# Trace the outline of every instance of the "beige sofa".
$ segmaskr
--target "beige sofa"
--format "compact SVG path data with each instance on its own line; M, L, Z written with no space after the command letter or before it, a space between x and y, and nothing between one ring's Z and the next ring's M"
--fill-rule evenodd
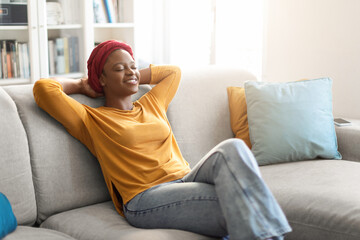
M213 239L186 231L158 229L149 230L133 228L115 211L103 180L101 170L96 160L82 144L68 134L63 127L35 104L32 93L32 85L0 87L0 190L9 198L19 224L15 232L8 235L4 240L19 239L35 240L44 239L82 239L86 240L123 239L159 240L164 239ZM261 167L263 177L284 210L293 229L286 239L293 240L351 240L360 239L360 122L353 121L353 126L336 128L338 138L339 150L345 160L314 160L266 166ZM168 117L179 145L185 158L193 165L216 144L233 136L230 125L226 86L242 86L245 80L255 80L254 76L247 72L234 69L214 67L206 67L190 70L183 69L182 81L178 92L168 110ZM103 99L90 99L81 95L72 96L79 101L95 107L103 104ZM136 97L149 90L150 86L142 86Z

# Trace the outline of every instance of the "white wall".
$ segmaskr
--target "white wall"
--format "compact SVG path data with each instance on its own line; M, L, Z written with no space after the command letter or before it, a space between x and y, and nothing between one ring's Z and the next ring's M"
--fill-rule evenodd
M263 81L290 81L305 78L332 77L333 81L333 96L334 116L360 118L360 0L265 0L267 6L265 10L265 23L263 65Z

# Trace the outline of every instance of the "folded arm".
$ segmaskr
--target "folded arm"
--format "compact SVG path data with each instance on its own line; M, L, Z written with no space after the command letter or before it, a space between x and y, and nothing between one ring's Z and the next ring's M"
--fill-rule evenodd
M176 93L180 83L181 75L181 71L179 67L170 65L156 66L150 65L151 73L150 71L151 78L149 84L155 85L150 92L155 96L159 103L163 106L166 111L168 106L172 100Z
M85 126L85 121L87 114L84 106L72 98L67 94L80 93L83 91L80 86L81 82L76 80L58 79L58 81L51 79L39 79L34 85L33 92L35 100L39 107L45 111L63 125L70 134L82 142L91 150L93 150L91 141L88 134L89 134Z
M90 86L88 82L88 78L75 79L59 78L54 78L52 79L58 82L62 85L63 91L65 93L68 95L73 94L83 94L90 97L94 98L102 96L104 94L95 92Z

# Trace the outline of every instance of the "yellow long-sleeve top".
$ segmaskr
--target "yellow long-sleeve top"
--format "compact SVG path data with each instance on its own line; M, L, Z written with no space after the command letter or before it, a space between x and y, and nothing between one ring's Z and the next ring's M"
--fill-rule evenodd
M36 103L64 126L70 134L82 142L98 159L110 194L117 211L123 216L122 204L126 203L139 193L158 184L182 178L190 171L189 165L183 158L172 131L166 115L166 111L179 86L181 74L180 69L174 66L151 66L151 84L157 85L135 102L132 110L121 110L109 107L93 108L78 102L64 93L60 83L50 79L42 79L36 82L33 90ZM121 200L117 196L119 192Z

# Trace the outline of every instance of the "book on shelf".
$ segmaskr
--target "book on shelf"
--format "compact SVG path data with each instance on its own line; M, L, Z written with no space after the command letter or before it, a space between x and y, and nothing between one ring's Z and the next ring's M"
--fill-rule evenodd
M23 43L21 44L22 46L22 55L24 59L24 78L29 78L30 76L30 62L29 55L30 57L29 51L29 47L28 43Z
M119 5L120 7L119 1L121 0L93 0L94 18L94 22L97 23L113 23L120 22L119 15Z
M80 22L80 16L79 11L80 5L79 5L81 1L73 0L58 0L58 1L60 4L62 9L62 13L64 22L64 24L75 24Z
M46 2L47 23L47 25L57 25L64 24L64 12L62 7L60 3L58 2Z
M48 39L48 57L49 69L49 73L50 75L54 75L55 73L55 51L55 41L50 39L49 41Z
M78 72L80 71L79 66L79 55L80 57L79 48L79 44L78 37L73 36L69 38L69 62L70 72Z
M17 78L30 78L30 70L29 51L27 43L21 43L16 40L0 40L0 79Z
M14 70L13 61L13 51L12 47L13 45L13 41L6 41L5 44L6 51L7 69L8 78L13 78L13 76L16 77L15 68Z
M80 2L80 1L67 0L58 0L56 1L46 2L46 8L47 24L50 25L56 25L67 24L65 25L75 24L80 22L79 6Z
M53 39L48 40L49 62L49 74L51 75L60 74L64 74L78 72L80 71L79 66L79 41L77 36L72 36L68 37L64 37Z
M65 64L64 47L64 38L57 38L55 39L56 57L55 62L56 70L56 74L64 74L65 72Z
M65 73L70 73L69 56L69 38L65 37L63 38L64 46L64 57L65 69Z
M93 0L94 20L95 23L108 23L107 15L106 12L104 2L103 0Z
M105 7L108 18L108 22L111 23L117 22L116 21L115 16L115 12L114 5L112 0L104 0L105 4Z

